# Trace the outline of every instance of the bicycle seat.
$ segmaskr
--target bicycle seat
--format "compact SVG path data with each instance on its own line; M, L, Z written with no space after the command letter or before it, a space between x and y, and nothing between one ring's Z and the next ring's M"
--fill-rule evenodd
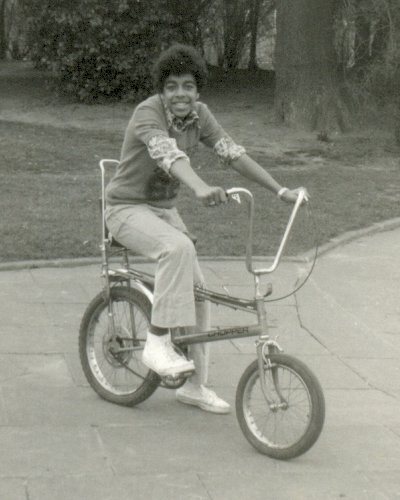
M116 248L126 248L122 244L117 241L110 232L106 225L105 226L105 235L106 239L110 242L110 246ZM194 234L190 233L186 233L193 243L194 246L196 246L198 239Z
M125 246L118 242L113 236L108 229L106 225L105 226L105 234L106 238L109 242L111 247L118 248L125 248Z

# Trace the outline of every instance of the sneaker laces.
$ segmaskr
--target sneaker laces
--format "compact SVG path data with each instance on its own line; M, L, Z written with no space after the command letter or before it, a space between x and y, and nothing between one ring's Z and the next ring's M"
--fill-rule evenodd
M174 346L171 341L167 341L165 345L166 349L165 353L169 361L178 362L187 361L185 357L183 355L179 355L175 350Z
M215 402L219 400L221 400L220 399L215 392L209 389L202 385L201 386L201 393L203 397L208 401L206 402Z

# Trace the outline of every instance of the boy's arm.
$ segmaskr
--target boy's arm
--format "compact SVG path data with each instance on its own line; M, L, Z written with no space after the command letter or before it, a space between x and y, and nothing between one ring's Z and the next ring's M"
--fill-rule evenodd
M243 154L237 159L231 162L232 168L245 177L250 180L255 182L260 185L268 189L276 194L281 190L283 186L282 186L265 170L256 162L246 154Z
M299 188L291 190L282 186L265 170L256 162L246 154L242 154L239 158L231 162L232 168L248 179L268 189L276 194L285 201L290 202L296 202Z
M172 165L169 173L193 190L197 198L207 205L217 205L227 201L227 197L224 191L221 187L214 186L210 186L201 179L192 168L189 161L184 158L178 158Z

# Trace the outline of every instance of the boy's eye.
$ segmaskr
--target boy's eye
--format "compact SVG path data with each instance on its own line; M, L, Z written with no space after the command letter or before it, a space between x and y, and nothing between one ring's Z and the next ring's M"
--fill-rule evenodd
M195 91L196 89L196 84L192 82L183 82L182 87L185 91ZM165 84L164 89L166 91L171 92L176 91L176 90L179 86L179 85L173 82L169 82Z

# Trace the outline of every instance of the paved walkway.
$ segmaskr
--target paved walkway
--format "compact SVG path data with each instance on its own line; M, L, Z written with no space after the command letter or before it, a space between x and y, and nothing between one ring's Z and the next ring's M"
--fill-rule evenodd
M362 237L346 245L342 245L321 256L309 282L297 295L270 305L270 322L286 352L295 354L313 368L324 389L327 405L326 424L319 440L307 454L288 462L275 461L257 453L242 436L234 415L216 416L176 403L173 391L160 389L147 401L134 409L115 406L102 400L88 387L80 368L77 350L78 326L85 307L101 285L98 266L27 269L0 272L0 315L1 333L0 358L0 500L149 500L230 500L393 499L400 498L400 315L399 289L400 277L400 229ZM233 404L236 386L243 369L254 358L253 338L240 341L213 343L210 380L215 390ZM232 294L248 296L252 281L239 261L203 261L209 284L218 288L223 282ZM274 277L275 297L291 289L295 278L307 269L307 264L284 263ZM247 321L246 314L215 308L214 321L226 325Z

